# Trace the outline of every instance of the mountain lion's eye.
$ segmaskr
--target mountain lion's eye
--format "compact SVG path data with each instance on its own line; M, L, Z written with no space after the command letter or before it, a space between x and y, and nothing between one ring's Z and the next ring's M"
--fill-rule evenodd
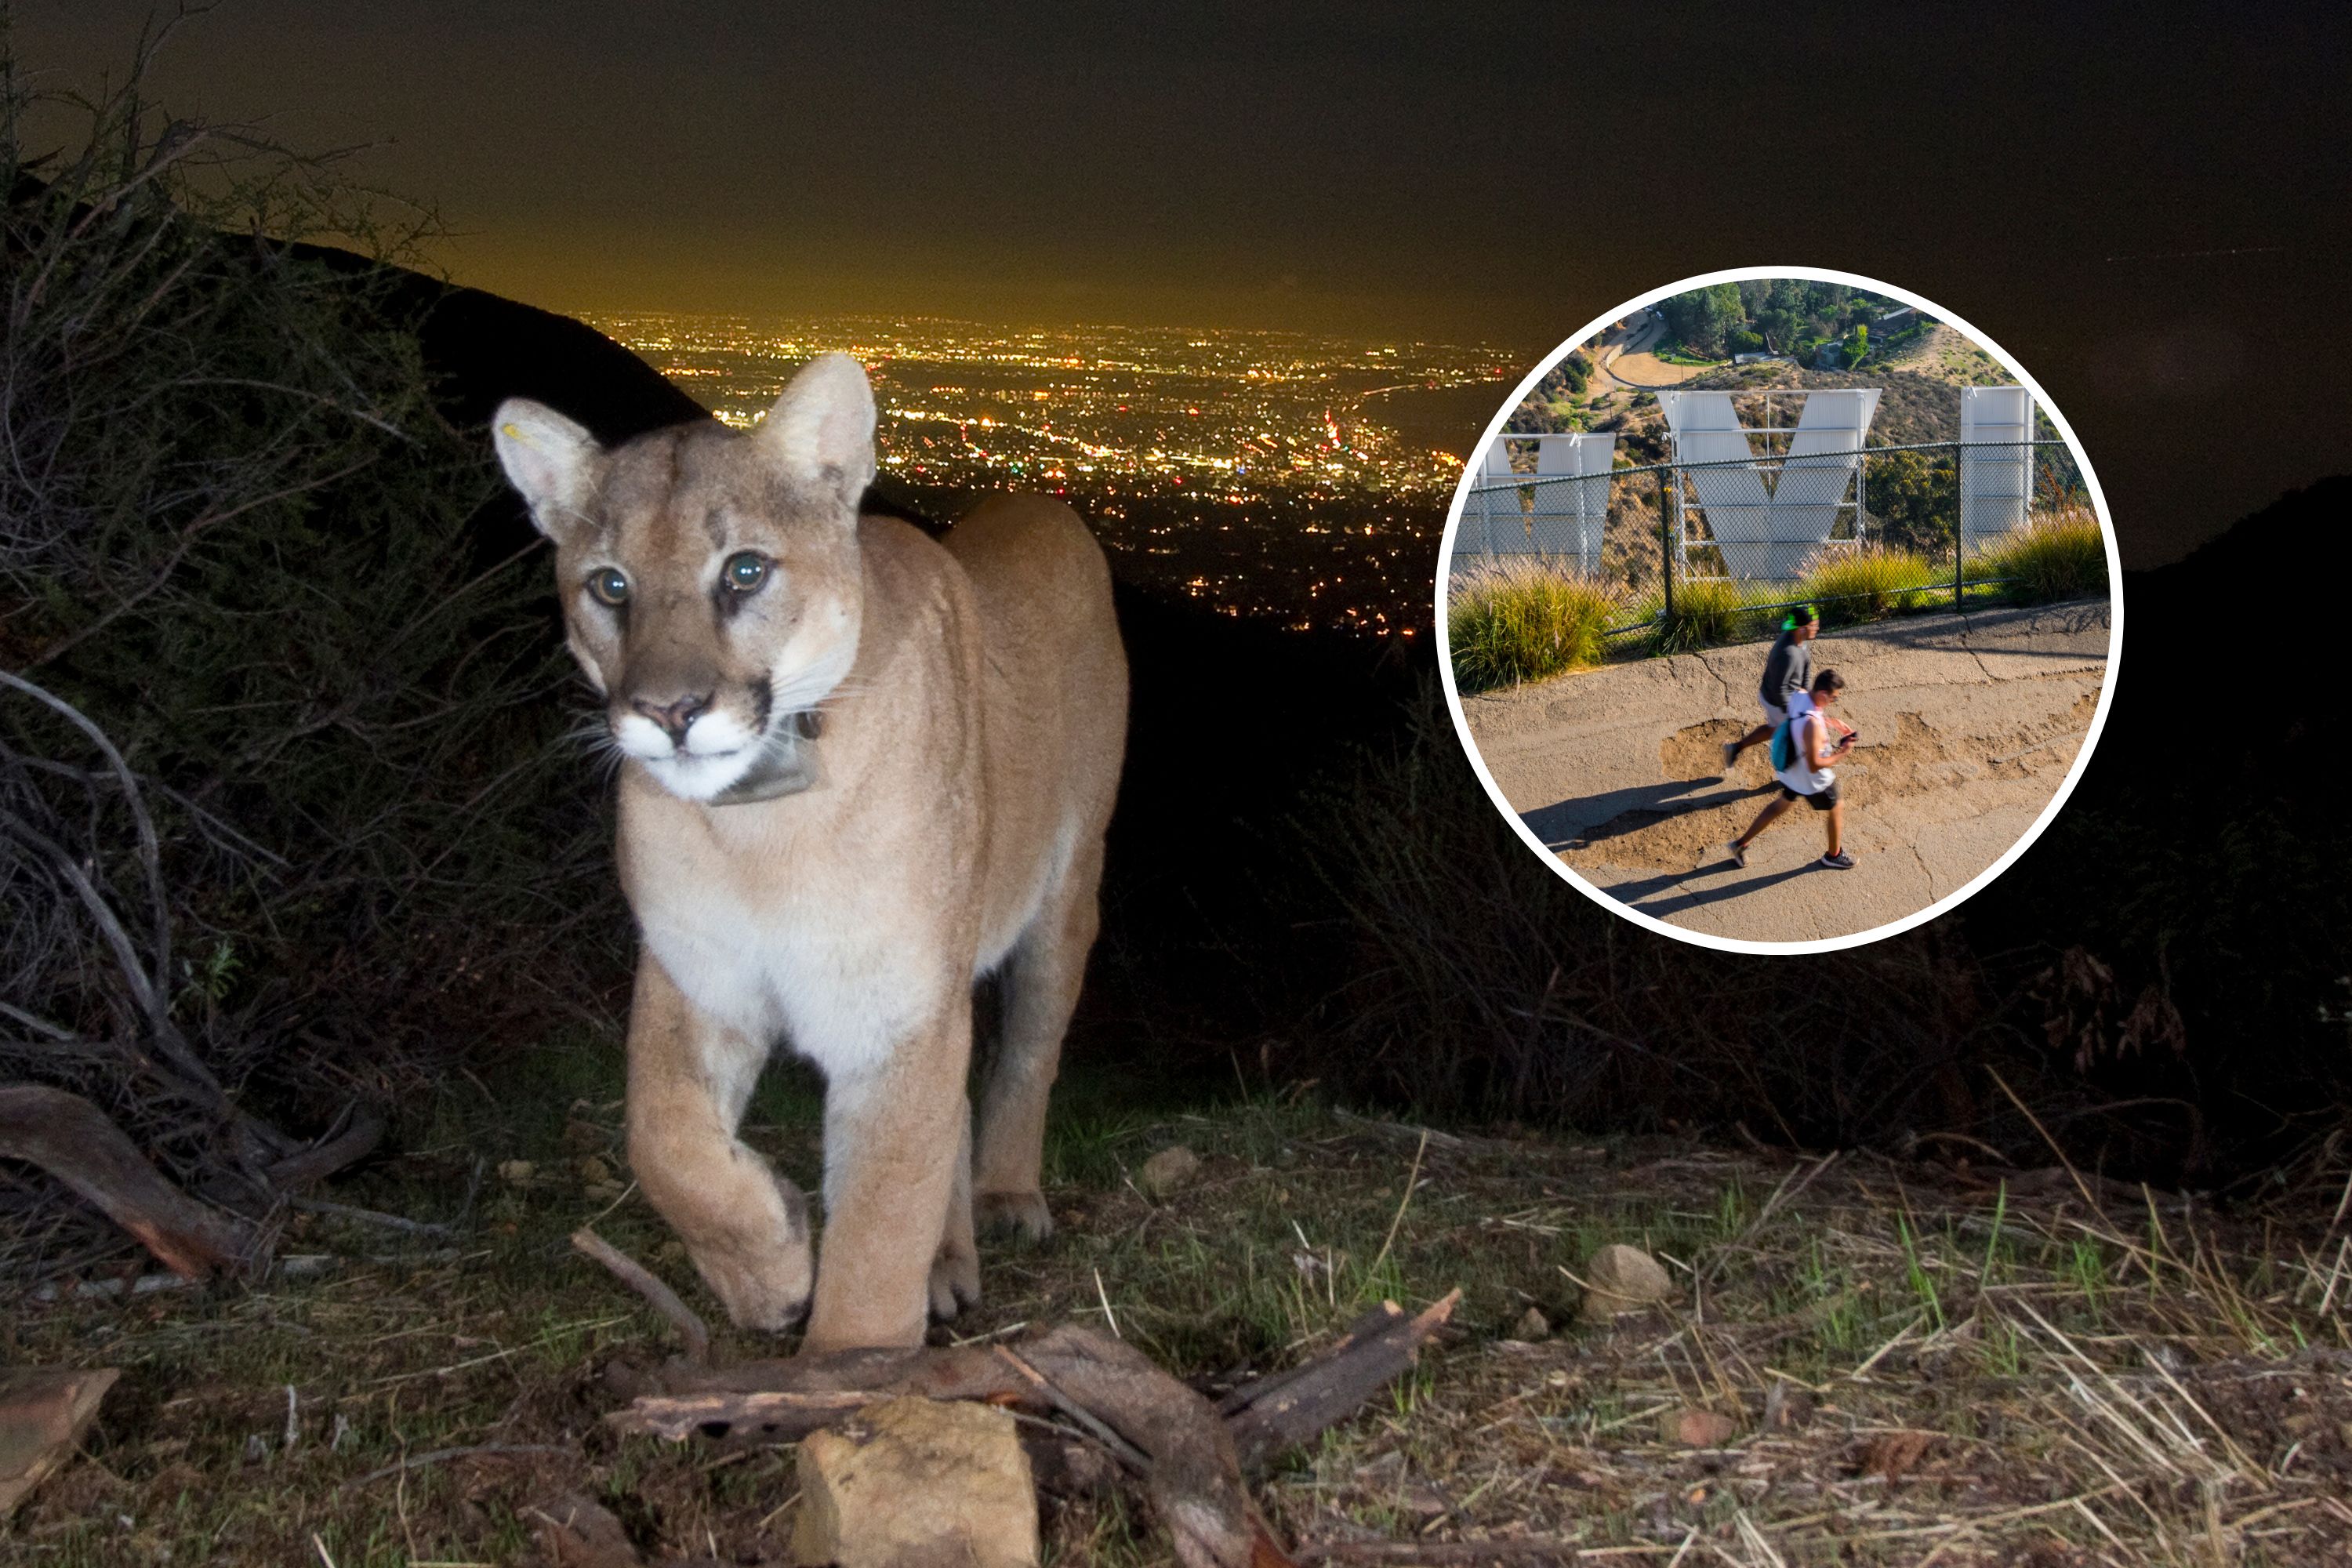
M722 566L722 580L729 588L740 593L749 593L758 588L763 582L768 571L768 562L753 552L740 552L728 558Z
M587 584L592 595L606 605L617 607L625 604L629 597L629 584L625 575L617 569L604 568L592 574Z

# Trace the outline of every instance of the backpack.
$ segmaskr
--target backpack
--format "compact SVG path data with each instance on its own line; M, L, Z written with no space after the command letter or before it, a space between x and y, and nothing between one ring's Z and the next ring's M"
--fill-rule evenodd
M1770 739L1770 762L1776 773L1786 771L1801 760L1801 746L1795 732L1796 727L1807 714L1801 713L1786 721L1775 729Z

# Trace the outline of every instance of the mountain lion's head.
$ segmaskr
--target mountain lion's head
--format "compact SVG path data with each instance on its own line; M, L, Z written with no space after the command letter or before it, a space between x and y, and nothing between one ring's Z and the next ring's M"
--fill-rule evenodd
M858 642L862 604L857 529L859 498L875 473L875 405L864 371L852 358L835 353L805 365L757 427L739 434L713 422L656 431L607 451L576 423L526 399L506 401L492 419L499 458L541 531L553 541L569 647L605 701L614 742L674 795L697 802L755 792L793 744L801 717L835 689L851 667Z

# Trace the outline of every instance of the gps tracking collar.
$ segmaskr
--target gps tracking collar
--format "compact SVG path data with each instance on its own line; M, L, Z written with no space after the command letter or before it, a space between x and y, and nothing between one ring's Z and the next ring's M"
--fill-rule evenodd
M800 710L774 726L761 742L761 753L742 778L710 798L709 805L727 805L766 801L807 790L818 781L814 742L822 731L822 715L814 710Z

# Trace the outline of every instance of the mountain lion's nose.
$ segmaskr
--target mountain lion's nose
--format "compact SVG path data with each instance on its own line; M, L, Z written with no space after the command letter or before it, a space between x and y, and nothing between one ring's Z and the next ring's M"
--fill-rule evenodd
M710 695L707 694L684 697L666 705L658 704L643 698L632 699L632 706L636 711L658 724L670 738L674 746L683 749L688 729L695 719L709 706Z

